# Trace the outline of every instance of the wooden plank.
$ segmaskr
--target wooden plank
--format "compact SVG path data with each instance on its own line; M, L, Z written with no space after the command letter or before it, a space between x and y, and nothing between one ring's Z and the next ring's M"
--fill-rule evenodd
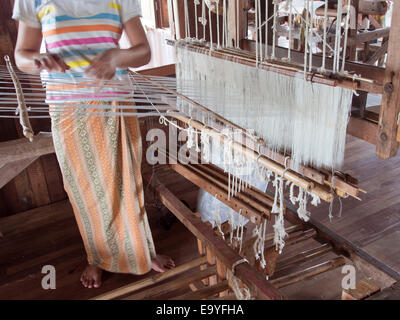
M347 289L343 290L342 295L342 300L362 300L380 291L380 287L375 284L372 280L368 279L362 279L356 283L356 288L352 289Z
M55 154L49 154L39 157L43 168L45 168L44 173L46 181L48 192L50 199L51 203L52 203L67 199L67 195L63 183L63 179L61 171Z
M374 64L386 54L388 49L389 42L387 41L385 41L379 49L373 53L373 54L367 61L368 64Z
M400 23L393 23L390 31L388 51L384 83L384 93L382 97L382 107L380 111L379 131L377 145L377 155L383 159L391 158L396 155L399 147L399 144L397 140L398 128L398 119L400 111L400 50L398 50L398 45L400 41ZM400 1L395 1L393 5L393 10L392 21L396 22L400 21Z
M211 297L215 295L228 289L229 289L228 282L225 280L213 286L208 287L194 292L192 292L172 298L171 300L200 300Z
M165 65L153 68L141 70L137 72L144 75L153 76L157 76L164 77L171 76L175 75L176 71L175 68L175 64L167 64L169 65Z
M39 158L35 157L34 158L30 158L21 160L11 163L9 163L0 168L0 188L1 188L13 179L25 169L33 162L37 160Z
M282 288L301 281L308 279L317 275L328 271L333 270L345 264L345 258L341 257L336 258L317 265L305 269L288 275L284 276L271 280L271 282L278 288Z
M360 33L353 39L349 39L349 44L354 45L359 45L363 43L378 39L383 38L388 36L390 32L390 27L386 27L388 28L381 28L373 31L369 31L361 33Z
M38 207L46 205L50 203L50 198L45 177L44 170L42 166L41 161L38 159L31 164L28 168L29 177L30 179L30 186L33 192L33 198L35 206Z
M143 176L147 182L150 182L157 192L160 200L189 230L209 248L213 251L214 255L228 268L232 266L236 262L242 259L238 254L221 239L215 236L214 231L208 227L198 218L194 215L191 210L187 207L162 184L161 184L156 176L150 179L151 175L147 174ZM235 270L235 276L242 280L250 289L255 296L261 299L283 299L282 295L259 273L246 262L237 266Z
M317 247L304 251L303 251L295 255L280 261L276 268L275 272L279 272L281 271L300 264L311 260L326 254L330 252L333 248L328 244L323 244Z
M332 245L333 250L335 253L344 255L348 257L352 260L354 264L363 269L363 271L375 277L379 277L384 283L392 283L396 280L400 280L400 272L378 260L360 248L325 226L314 218L311 216L309 222L305 222L299 219L296 213L297 208L287 201L284 201L288 209L286 213L285 218L293 224L302 224L308 228L314 228L317 232L315 239L321 243L328 243Z
M379 1L363 0L359 0L359 7L360 13L364 14L373 15L383 15L387 12L388 8L388 4L384 1Z
M375 123L364 119L352 117L351 116L347 127L347 134L349 134L355 137L363 140L372 144L376 145L377 141L378 129L378 125Z
M91 300L111 300L134 291L139 290L146 287L160 282L168 279L201 265L207 261L207 257L201 257L194 260L188 262L182 265L178 266L163 273L159 273L144 279L125 286L111 291L95 297Z
M398 282L396 283L390 287L385 289L380 292L377 293L366 299L367 300L400 300L400 282Z
M3 142L0 143L0 167L1 167L8 163L21 160L40 156L46 154L54 153L54 148L52 138L52 136L47 134L40 133L35 136L33 142L29 142L29 140L25 138L21 138L21 139Z
M198 281L205 278L209 277L216 273L216 266L212 266L200 272L193 272L189 274L182 275L167 282L154 287L151 287L123 298L123 300L144 300L153 299L159 296L167 294L173 291L183 287L188 286L192 282ZM199 291L203 289L197 290Z

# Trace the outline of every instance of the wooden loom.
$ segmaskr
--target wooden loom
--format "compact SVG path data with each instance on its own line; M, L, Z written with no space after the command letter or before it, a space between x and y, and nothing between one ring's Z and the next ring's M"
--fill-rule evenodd
M290 204L285 203L285 218L293 224L286 231L290 234L286 244L290 246L312 239L317 240L320 244L310 249L280 260L273 244L266 246L269 261L265 271L254 268L254 258L250 249L254 241L250 236L245 242L243 254L236 253L220 237L218 230L202 223L198 215L189 209L161 183L156 176L145 175L145 180L153 186L161 201L198 239L200 257L182 266L178 270L115 290L97 298L102 299L111 299L122 297L127 299L150 298L183 286L189 285L193 292L176 298L181 299L235 299L229 288L233 287L230 278L233 271L239 282L250 289L252 297L258 299L280 299L284 296L277 290L351 263L367 277L358 281L356 290L343 292L343 299L364 299L400 280L400 275L395 271L379 263L366 253L311 218L309 222L301 221ZM399 60L394 49L397 38L395 33L398 23L393 23L389 38L384 41L383 49L374 53L369 61L376 61L390 48L385 68L351 62L346 62L346 68L360 75L356 81L350 78L308 74L306 79L332 86L341 86L363 92L383 94L379 124L370 117L360 118L352 117L349 124L348 133L377 145L377 154L384 159L396 155L399 140L397 116L400 110L398 98L393 96L394 91L393 86L399 87L398 78L400 70ZM227 187L229 177L220 169L213 165L182 165L178 163L168 165L173 170L217 198L231 208L257 223L264 217L271 217L272 196L253 188L249 188L229 199ZM251 66L257 66L254 42L244 39L245 16L230 20L230 28L238 30L232 40L240 42L243 51L225 49L213 50L198 44L184 44L187 49ZM332 175L327 172L304 166L299 168L299 172L289 172L291 180L318 194L324 200L329 202L333 200L333 196L329 189L332 182ZM257 154L256 144L243 152L250 158L261 160L262 164L278 173L285 172L285 157L268 149L258 150L263 155ZM335 195L345 198L349 196L358 198L360 190L355 179L345 174L340 174L334 182ZM379 30L357 35L357 30L349 30L350 42L350 56L354 55L358 45L382 37L388 37L390 30ZM261 64L260 68L288 75L298 72L298 68L281 61ZM322 262L295 272L291 272L274 278L274 273L289 270L292 266L308 262L316 257L320 257L334 253L335 256ZM384 10L380 7L365 7L365 3L351 2L356 8L356 18L359 9L369 13L371 21L376 10ZM204 124L184 116L177 116L181 123L192 126L198 130L204 129ZM394 4L393 22L400 14L400 4ZM204 107L178 94L176 95L199 108ZM287 49L277 47L278 55L286 56ZM186 273L190 267L193 271L200 267L202 271L193 275ZM302 54L294 51L293 55L298 62L302 60ZM238 1L239 8L246 8L246 1ZM219 134L210 129L210 134L223 140ZM185 33L181 30L175 29L182 39ZM223 225L224 232L232 232L227 225ZM317 66L321 61L316 55L314 62ZM157 285L135 293L135 291L156 284ZM265 274L273 277L269 281L264 279ZM214 115L217 119L226 124L226 120ZM273 235L269 234L266 241L272 241ZM248 259L250 266L242 260L243 256ZM179 274L177 280L166 280ZM183 12L182 4L177 7ZM328 59L327 66L333 62ZM361 104L358 109L366 108ZM165 156L169 155L165 149Z
M199 240L199 258L162 275L122 288L99 297L109 299L125 296L129 298L147 298L189 283L194 292L177 298L198 299L214 297L218 293L227 298L233 298L232 294L224 295L229 288L230 282L228 274L233 272L249 288L253 297L263 299L271 299L283 298L278 289L344 265L347 257L360 267L368 269L367 273L373 271L375 277L382 278L386 286L399 279L399 275L387 267L380 265L364 252L358 250L344 240L312 220L308 223L299 220L291 207L286 205L285 218L294 224L289 233L288 245L295 244L313 238L322 244L306 252L302 252L281 262L277 266L273 263L271 269L284 269L288 266L310 260L317 255L323 255L331 251L338 256L323 263L267 282L264 277L258 270L246 263L234 265L243 258L214 233L210 227L203 224L198 217L185 206L154 177L145 176L146 180L154 186L163 204L178 217ZM253 218L256 222L261 217L269 217L273 199L268 195L251 188L228 200L226 188L228 177L214 166L184 166L177 164L170 167L213 195L217 193L220 200L237 210L241 207L243 214ZM288 171L288 177L303 185L307 189L319 193L323 199L329 202L333 200L329 187L332 181L332 175L326 172L307 167L301 167L299 173ZM358 83L344 79L331 79L317 76L314 80L329 85L341 85L355 89L378 93L382 92L382 79L377 77L373 82L360 79ZM360 192L355 179L343 174L334 181L335 193L342 197L352 196L357 198ZM262 163L282 173L285 169L285 157L279 154L268 154L268 150L261 150L269 156L258 156L254 150L246 151L249 155L258 159ZM285 73L296 72L282 64L265 65L265 68ZM254 63L254 54L249 53L242 56L229 57L240 63ZM22 160L30 154L21 155L11 144L7 147L14 149L4 151L14 159ZM179 279L134 294L134 291L172 278L178 275ZM202 265L202 273L194 275L184 273ZM221 53L214 51L211 55L223 55L228 58L232 53ZM190 120L190 124L201 129L204 125ZM188 123L190 118L178 117L182 123ZM208 285L200 284L198 280L208 279ZM388 104L393 104L390 92ZM365 126L365 120L359 120L361 125ZM46 145L46 154L52 148ZM376 70L367 66L365 70ZM253 45L249 41L248 49ZM33 155L39 155L36 149ZM360 72L362 76L369 74ZM382 120L386 113L382 112ZM272 252L271 247L265 247ZM251 263L251 256L247 258Z

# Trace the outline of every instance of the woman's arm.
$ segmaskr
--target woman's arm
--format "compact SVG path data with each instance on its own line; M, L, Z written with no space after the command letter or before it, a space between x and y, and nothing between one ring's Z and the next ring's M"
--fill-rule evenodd
M17 40L15 51L15 58L17 67L22 71L29 73L36 74L43 70L63 72L69 69L60 56L55 54L41 54L40 50L42 38L42 33L41 29L31 27L20 21L19 24Z
M117 68L139 67L149 63L151 56L151 50L144 30L139 17L134 17L126 22L123 27L132 46L128 49L111 49L103 52L98 55L86 72L88 76L101 79L111 79L114 75Z

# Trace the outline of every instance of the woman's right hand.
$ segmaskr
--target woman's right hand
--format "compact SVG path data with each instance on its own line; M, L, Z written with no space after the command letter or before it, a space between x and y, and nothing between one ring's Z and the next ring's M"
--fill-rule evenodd
M34 63L36 68L40 71L47 70L45 71L52 72L58 72L65 73L65 71L70 69L70 68L63 60L60 55L56 54L47 53L43 54L40 54L40 56L34 59Z

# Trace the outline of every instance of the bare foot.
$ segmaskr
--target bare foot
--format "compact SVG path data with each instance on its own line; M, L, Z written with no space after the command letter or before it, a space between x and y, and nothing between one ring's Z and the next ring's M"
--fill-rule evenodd
M84 287L89 288L98 288L101 286L102 282L102 273L103 273L102 269L92 265L88 265L84 271L83 272L80 279Z
M157 255L152 261L152 269L157 272L164 272L175 267L175 263L174 262L170 257L163 255Z

